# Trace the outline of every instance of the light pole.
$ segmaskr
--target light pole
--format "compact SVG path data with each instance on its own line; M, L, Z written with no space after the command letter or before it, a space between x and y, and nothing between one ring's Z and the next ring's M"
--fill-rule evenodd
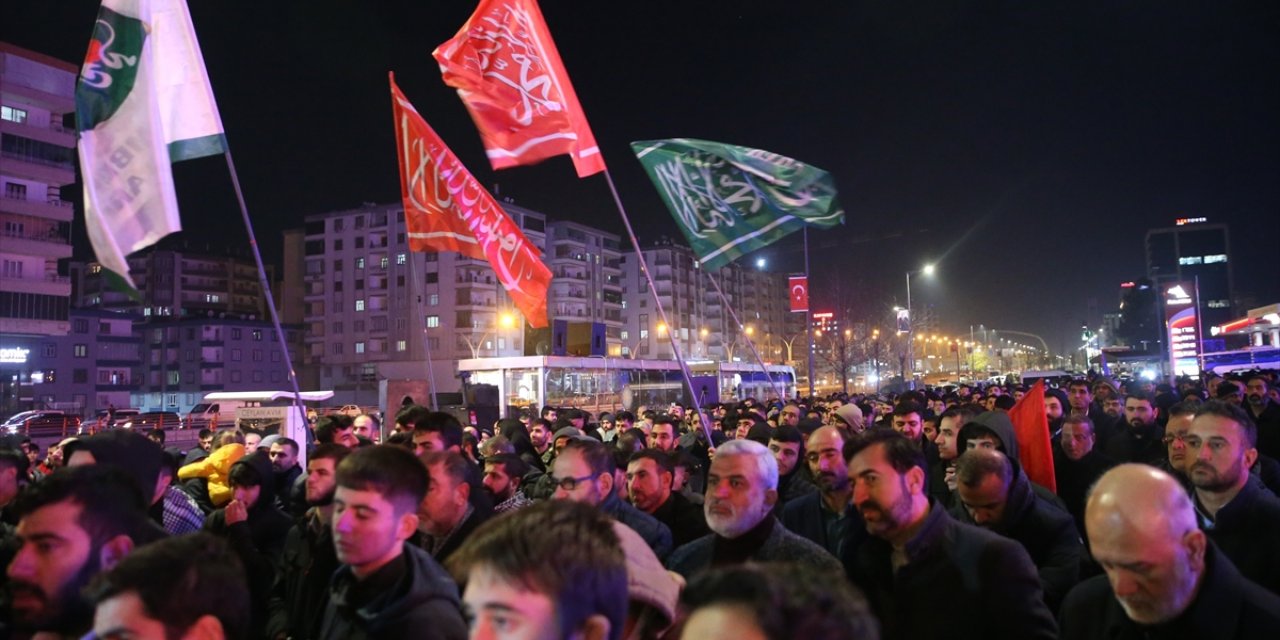
M906 304L908 324L907 349L907 354L908 366L911 370L914 378L914 318L912 314L911 291L910 285L911 281L911 276L916 273L922 273L927 276L933 276L936 267L932 264L927 264L922 269L913 271L907 271L905 275L906 287ZM904 384L906 382L904 374Z
M874 389L877 393L879 389L880 372L879 353L880 349L879 334L879 329L877 328L873 330L873 349L874 347L873 361L875 372L875 378Z

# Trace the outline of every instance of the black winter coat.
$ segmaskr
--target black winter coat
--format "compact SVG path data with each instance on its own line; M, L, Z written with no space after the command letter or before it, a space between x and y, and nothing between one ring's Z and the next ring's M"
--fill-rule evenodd
M283 632L295 640L311 640L318 637L326 605L331 578L340 565L336 555L330 527L320 522L316 515L309 515L294 524L287 536L280 566L270 599L267 637L272 638Z
M461 612L457 586L443 568L423 550L405 542L402 557L394 561L405 563L405 573L394 586L361 607L352 606L349 599L356 581L350 567L343 564L333 577L328 604L324 612L321 637L327 640L463 640L468 637L468 629Z
M1280 596L1280 533L1280 500L1264 488L1258 478L1252 476L1235 497L1218 511L1214 519L1210 521L1196 502L1201 527L1246 578Z

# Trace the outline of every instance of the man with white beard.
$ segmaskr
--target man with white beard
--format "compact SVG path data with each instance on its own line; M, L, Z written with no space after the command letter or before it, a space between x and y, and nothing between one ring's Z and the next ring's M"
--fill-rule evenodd
M777 501L778 468L775 458L765 445L749 440L731 440L717 448L708 474L704 510L711 533L679 547L669 557L668 568L688 578L709 567L749 562L791 562L829 571L833 579L841 579L842 565L822 547L788 530L770 514Z

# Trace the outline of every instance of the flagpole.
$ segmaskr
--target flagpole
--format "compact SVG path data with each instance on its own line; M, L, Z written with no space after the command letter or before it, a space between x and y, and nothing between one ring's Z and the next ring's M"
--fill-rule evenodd
M302 403L301 392L284 333L276 309L273 295L267 279L265 269L235 166L228 144L224 153L232 183L249 240L250 246L258 269L260 285L263 291L274 330L280 345L294 393L294 404L301 417L303 426L308 424L305 408ZM313 434L310 428L305 429L307 443L313 442ZM299 452L302 460L304 450Z
M808 375L809 399L815 397L814 378L815 374L813 332L811 303L806 305L806 333L808 349ZM809 255L808 228L807 223L803 229L805 274L806 280L806 293L811 290Z
M784 402L787 400L785 391L780 389L754 345L753 341L747 335L747 344L756 360L761 366L764 373L771 386L778 395L779 399ZM727 299L720 286L710 272L703 271L711 282L726 309L728 310L738 328L739 333L745 335L745 328Z
M418 304L416 312L417 319L416 323L421 327L422 342L426 365L430 397L430 408L434 411L439 411L439 407L428 335L423 308L423 293L421 289L422 284L419 280L416 268L418 262L417 258L422 255L421 252L410 252L414 259L410 261L410 276L413 282L413 290L416 294Z
M693 385L692 378L675 333L675 326L669 322L650 271L645 260L638 240L618 193L610 172L606 165L603 172L625 228L636 254L640 270L646 280L662 322L669 330L673 352L677 360L689 391L690 397L700 417L700 423L704 431L709 448L715 446L709 422ZM720 377L717 371L717 386Z

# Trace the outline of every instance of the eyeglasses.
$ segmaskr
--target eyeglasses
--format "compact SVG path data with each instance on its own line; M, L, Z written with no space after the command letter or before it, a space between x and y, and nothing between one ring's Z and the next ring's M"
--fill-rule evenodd
M1172 444L1175 440L1181 442L1186 443L1186 435L1184 434L1169 433L1165 435L1162 439L1163 443L1167 445Z
M552 478L552 485L566 491L574 491L579 483L594 479L596 477L593 473L580 477Z

